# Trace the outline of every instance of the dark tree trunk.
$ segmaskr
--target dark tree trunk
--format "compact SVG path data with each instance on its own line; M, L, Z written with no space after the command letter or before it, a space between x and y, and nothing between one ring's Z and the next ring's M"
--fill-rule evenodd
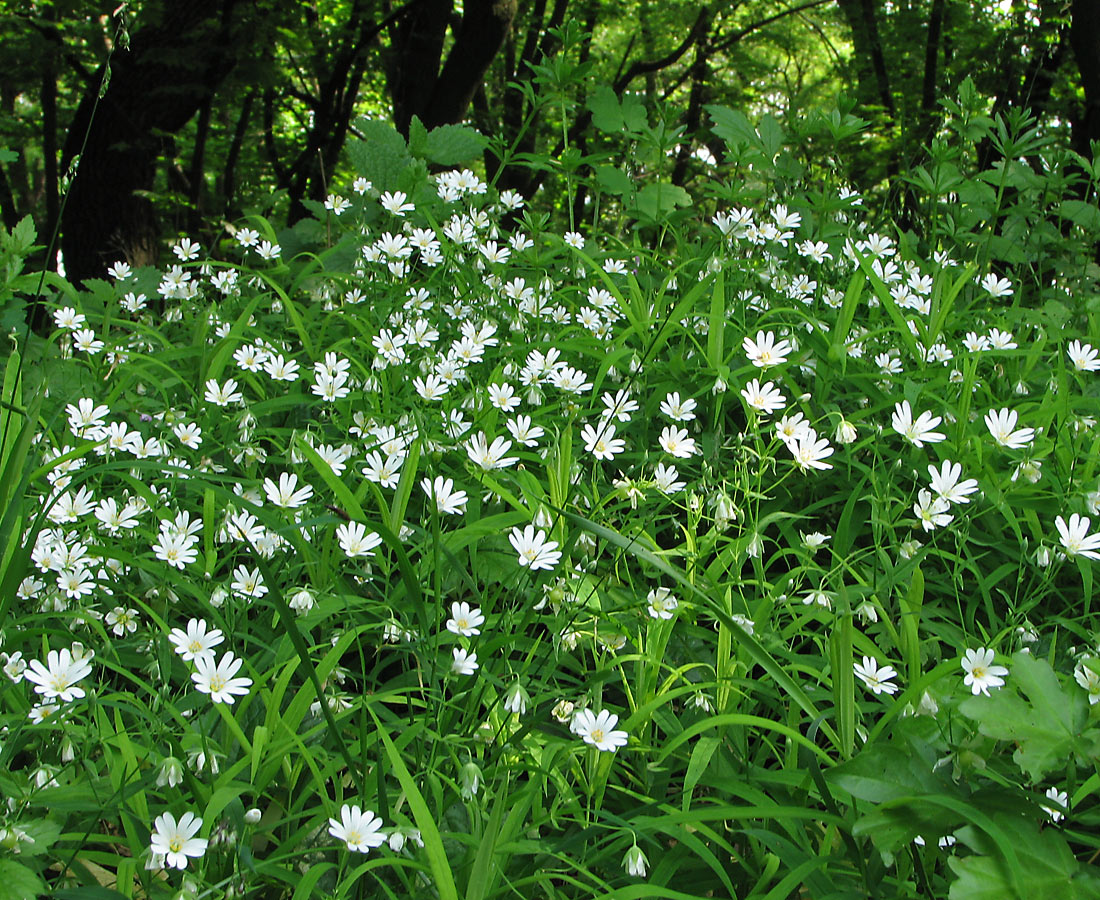
M1086 156L1091 156L1091 142L1100 141L1100 5L1094 0L1073 0L1071 10L1070 43L1079 68L1084 96L1084 107L1082 117L1074 122L1073 140L1076 150Z
M59 208L58 145L56 48L54 44L48 42L43 57L41 92L42 126L42 139L46 217L43 233L43 242L49 244L58 222ZM42 261L47 268L54 269L56 265L56 258ZM51 14L55 11L50 7Z
M488 68L503 46L516 14L516 0L467 0L451 49L441 67L443 44L453 8L452 0L425 0L403 20L396 31L389 73L395 125L405 136L414 115L428 128L459 122L464 118Z
M236 168L244 142L252 107L255 100L255 90L250 90L245 97L234 130L232 139L223 170L221 184L221 193L223 204L223 215L232 218L234 207Z
M876 8L877 0L838 0L838 4L850 28L852 35L859 100L866 105L880 105L892 120L895 111L886 61L878 29Z
M110 81L101 99L96 88L86 92L70 125L63 153L63 169L80 157L62 218L62 247L67 275L74 282L103 275L111 262L123 258L134 264L153 264L158 256L160 232L153 205L135 192L153 189L163 135L177 133L210 98L233 67L243 41L243 34L230 35L230 18L236 0L165 0L157 23L143 27L133 35L128 48L118 48L110 61Z

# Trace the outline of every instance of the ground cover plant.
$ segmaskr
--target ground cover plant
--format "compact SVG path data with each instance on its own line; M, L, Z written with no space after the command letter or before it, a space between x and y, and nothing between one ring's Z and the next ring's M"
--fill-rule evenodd
M712 130L729 148L730 164L696 197L644 171L678 136L605 89L589 101L610 148L644 162L630 176L613 165L555 167L567 218L579 185L602 199L590 222L549 220L461 165L482 150L474 131L360 122L351 178L293 230L277 234L261 217L237 223L214 248L180 237L169 266L113 270L80 290L46 277L53 331L8 352L3 389L0 746L0 897L393 897L1080 898L1097 896L1100 652L1092 597L1100 527L1095 178L1091 163L1056 147L1026 120L987 119L971 91L954 104L928 165L910 175L919 232L871 223L861 195L802 165L780 125L710 108ZM35 236L25 225L4 236L5 296L31 296L41 277L19 272ZM840 142L860 124L837 111L805 124ZM991 167L974 168L983 139L999 149Z

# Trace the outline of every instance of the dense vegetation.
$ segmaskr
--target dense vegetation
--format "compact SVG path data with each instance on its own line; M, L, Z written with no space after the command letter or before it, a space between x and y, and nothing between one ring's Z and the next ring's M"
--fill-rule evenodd
M1100 890L1100 625L1091 604L1100 543L1100 297L1095 259L1100 230L1087 68L1069 64L1087 16L1079 6L1001 5L968 17L953 3L629 7L643 25L635 41L617 7L515 9L475 86L466 124L410 86L401 47L423 49L431 3L382 12L357 2L288 8L271 2L212 4L243 41L277 37L246 78L243 49L178 129L121 148L151 181L115 211L144 243L101 245L102 271L52 271L54 232L98 170L86 155L51 200L33 189L65 142L36 157L49 81L9 121L0 281L6 342L0 424L0 899L158 897L916 898L1094 898ZM111 55L142 34L190 38L144 2L97 22L77 3L43 5L6 27L83 69L104 102L131 62L104 83L74 37L111 34ZM102 107L57 75L54 98L90 136ZM311 105L328 85L346 100L345 135ZM435 49L437 79L465 38L460 18ZM343 57L356 90L321 77ZM1010 56L959 59L963 48L1015 48ZM205 20L201 0L173 12Z

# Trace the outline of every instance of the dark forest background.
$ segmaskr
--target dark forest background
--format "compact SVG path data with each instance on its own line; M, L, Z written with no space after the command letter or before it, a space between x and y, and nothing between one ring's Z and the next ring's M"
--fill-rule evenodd
M1028 115L1086 158L1100 135L1100 5L1094 0L812 0L796 3L755 0L709 4L686 0L415 0L402 4L363 0L136 0L129 2L0 2L0 213L8 229L28 213L42 236L59 227L66 274L74 281L101 275L110 262L154 263L178 234L210 240L239 215L257 211L292 226L344 176L341 153L360 116L389 119L406 135L415 117L426 126L470 122L489 138L483 176L523 194L538 210L561 211L562 193L544 189L556 178L554 164L568 146L573 169L591 168L600 158L600 137L584 99L600 86L634 94L650 113L675 130L676 144L663 163L673 184L686 185L722 159L724 144L709 131L705 108L712 103L794 124L810 109L834 108L867 121L858 142L834 157L829 146L807 142L801 152L833 167L857 189L902 206L895 180L919 165L938 129L942 106L969 76L992 113ZM571 197L574 217L583 219L589 197L583 190Z

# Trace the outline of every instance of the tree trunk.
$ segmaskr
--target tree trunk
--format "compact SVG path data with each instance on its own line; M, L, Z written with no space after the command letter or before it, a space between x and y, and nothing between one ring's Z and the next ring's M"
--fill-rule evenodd
M838 4L851 30L853 43L859 99L865 105L879 104L892 120L895 112L888 71L877 24L876 0L838 0Z
M1073 0L1071 9L1070 44L1078 64L1084 96L1083 114L1079 120L1074 122L1073 141L1076 150L1086 156L1091 156L1091 142L1100 141L1100 5L1094 0Z
M67 276L74 282L104 275L110 262L123 258L135 265L154 264L158 258L160 233L153 205L135 192L154 189L162 135L177 133L212 95L233 66L244 37L228 33L235 0L165 0L162 7L145 7L145 14L161 12L156 24L148 24L133 35L129 47L116 49L110 61L110 79L102 98L94 88L85 94L70 125L63 153L63 169L80 157L62 218L62 247Z

